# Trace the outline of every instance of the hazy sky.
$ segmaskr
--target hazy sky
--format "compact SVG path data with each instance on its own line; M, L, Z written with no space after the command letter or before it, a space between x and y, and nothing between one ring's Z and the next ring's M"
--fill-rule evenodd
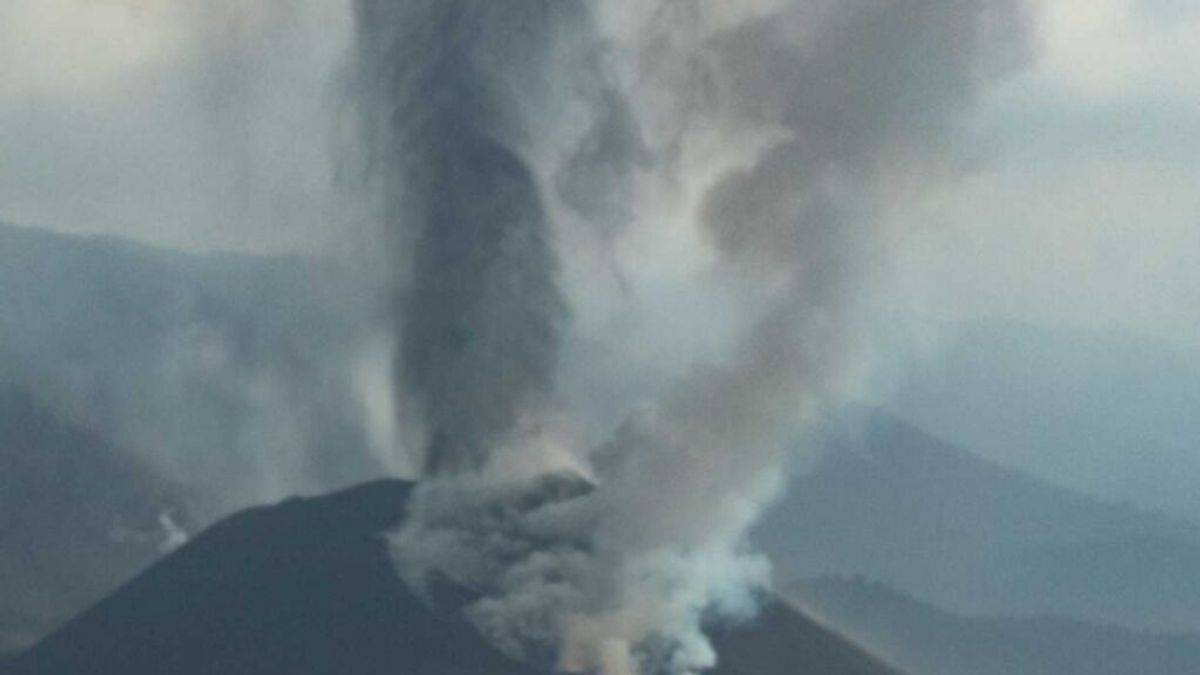
M0 185L0 219L76 232L108 232L190 249L276 250L317 247L334 228L330 190L335 165L328 127L338 98L333 88L349 21L341 0L203 0L7 0L0 4Z
M935 222L941 234L917 245L910 261L929 267L923 292L914 294L933 311L992 312L1064 322L1109 323L1195 345L1200 337L1200 179L1200 5L1180 0L1055 0L1037 3L1040 50L1033 67L991 94L976 127L980 164L955 190L932 201L920 216Z
M0 220L77 232L114 233L187 249L304 250L335 244L346 230L331 187L338 169L329 127L338 119L337 74L349 27L344 0L7 0L0 4ZM971 167L961 182L894 216L928 223L925 234L894 243L899 259L897 288L904 304L939 317L995 313L1057 322L1110 324L1200 345L1200 84L1200 6L1189 0L1035 0L1037 43L1035 63L987 94L964 148Z

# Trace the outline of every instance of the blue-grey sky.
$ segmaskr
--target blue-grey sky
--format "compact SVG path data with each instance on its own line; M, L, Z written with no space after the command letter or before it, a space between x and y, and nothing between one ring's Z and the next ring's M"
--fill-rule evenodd
M1034 66L989 94L976 125L980 163L956 188L926 206L922 215L937 221L942 236L932 236L913 260L924 266L923 291L914 293L933 312L989 312L1056 322L1112 324L1194 345L1200 340L1200 273L1196 264L1200 247L1200 135L1200 4L1129 0L1053 0L1036 3L1039 49Z
M185 249L312 250L335 245L344 238L348 218L335 200L338 77L350 24L345 0L188 2L184 0L9 0L0 7L0 219L76 232L112 233ZM1032 64L985 93L966 145L970 171L935 194L896 206L893 217L929 225L922 229L897 228L895 302L938 318L999 314L1042 321L1110 325L1190 344L1200 343L1200 180L1200 6L1179 0L1034 0L1036 46Z
M335 166L329 128L337 98L331 90L349 26L345 2L336 1L222 0L12 0L0 8L0 219L76 232L112 233L186 249L287 250L320 247L334 228L330 192Z

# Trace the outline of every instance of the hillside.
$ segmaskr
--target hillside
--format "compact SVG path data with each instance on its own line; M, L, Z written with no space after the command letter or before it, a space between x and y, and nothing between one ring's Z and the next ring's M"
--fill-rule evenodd
M161 479L101 437L67 419L27 391L0 382L0 599L0 652L25 646L116 588L155 559L181 535L175 528L188 525L188 518L179 500L179 488Z
M1101 500L1049 484L1026 473L985 460L885 414L872 412L831 433L826 450L811 471L796 476L787 494L761 524L755 537L773 558L779 576L789 579L835 574L859 574L885 582L936 605L970 613L1055 613L1109 623L1168 630L1200 630L1200 530L1188 521Z
M795 602L912 672L927 675L1010 675L1014 673L1030 675L1190 675L1200 660L1200 634L1157 634L1051 616L1023 617L968 617L939 610L877 582L826 576L793 585L787 593Z
M369 303L344 271L331 264L310 259L217 254L185 254L112 238L72 236L0 224L0 382L15 382L77 418L109 441L138 455L155 470L207 488L190 493L192 510L206 522L240 508L300 492L314 492L350 484L381 473L364 436L360 405L350 382L358 327Z
M395 575L379 534L402 519L411 484L385 480L321 498L289 500L277 506L247 510L219 523L22 656L10 670L13 675L136 675L221 673L230 675L383 674L433 675L536 675L537 669L509 660L482 641L470 626L450 613L434 610L411 594ZM723 662L717 673L775 675L811 672L827 675L897 675L894 671L835 634L777 603L752 624L721 630L714 637Z
M320 261L221 254L183 254L114 238L73 236L0 224L0 651L26 645L123 583L156 558L169 528L196 529L234 510L292 493L321 491L381 473L364 437L361 404L351 391L349 355L355 343L350 318L365 306L342 271Z
M1200 520L1200 415L1200 353L1141 336L1112 331L1044 327L1012 321L991 320L972 323L951 334L937 350L909 364L888 405L900 418L980 454L1016 466L1056 483L1113 500L1125 500Z

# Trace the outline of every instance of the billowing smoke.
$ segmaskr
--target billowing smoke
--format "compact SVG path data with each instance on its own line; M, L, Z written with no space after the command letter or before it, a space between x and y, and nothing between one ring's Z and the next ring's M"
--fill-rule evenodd
M417 438L427 479L394 546L401 571L415 584L446 578L476 594L465 610L483 632L506 651L567 670L611 674L697 672L717 659L701 630L706 620L753 611L754 591L767 582L769 566L745 546L744 533L777 490L792 442L804 426L843 400L863 365L865 300L886 257L890 207L953 173L954 143L979 88L1019 57L1022 16L1016 0L764 0L754 2L610 0L358 0L356 50L363 135L377 211L392 258L398 344L394 373L405 437ZM716 338L681 341L644 399L628 401L616 417L588 405L587 384L563 385L572 345L601 342L617 353L653 324L669 335L674 322L711 326ZM669 309L706 315L700 321L637 308L667 289L691 288L706 301ZM583 479L558 472L573 465Z
M361 2L358 6L364 59L372 71L375 113L384 115L382 132L370 145L386 175L384 215L395 226L392 232L403 292L398 299L400 346L395 375L423 423L429 442L423 465L430 474L481 468L491 451L505 442L525 411L549 398L565 306L555 280L557 271L549 240L548 217L521 141L539 132L532 115L520 109L523 96L537 97L556 30L572 3L521 0L517 2Z

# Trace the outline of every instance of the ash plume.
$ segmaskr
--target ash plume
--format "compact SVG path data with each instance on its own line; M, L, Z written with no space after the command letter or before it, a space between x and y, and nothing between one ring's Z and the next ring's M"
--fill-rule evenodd
M548 57L554 28L567 3L520 0L516 2L360 2L357 6L361 57L370 68L372 113L382 116L370 149L381 169L387 198L382 206L404 278L398 298L400 345L395 376L419 414L429 441L424 461L426 473L456 472L480 468L490 450L504 443L525 410L549 396L565 305L555 282L555 262L548 240L546 212L521 145L537 129L522 107L518 88L537 85L539 64Z
M768 581L769 566L745 545L745 532L778 488L792 440L803 427L843 400L864 363L863 313L876 273L886 262L889 207L954 174L954 142L981 87L1018 61L1024 24L1018 0L764 0L746 3L537 0L360 0L356 3L361 120L376 205L393 258L398 347L395 374L402 425L419 428L426 480L393 547L399 569L414 585L444 576L478 595L465 611L492 641L512 653L569 671L613 674L698 673L717 659L702 630L705 620L753 613L755 590ZM622 332L587 335L614 308L638 304L663 279L732 300L728 338L716 351L679 349L689 365L671 372L648 399L630 402L603 440L546 429L587 427L597 413L562 392L558 377L569 339L593 339L622 349ZM623 280L606 295L578 246L595 246ZM587 481L556 473L565 454ZM634 313L653 331L673 318Z

